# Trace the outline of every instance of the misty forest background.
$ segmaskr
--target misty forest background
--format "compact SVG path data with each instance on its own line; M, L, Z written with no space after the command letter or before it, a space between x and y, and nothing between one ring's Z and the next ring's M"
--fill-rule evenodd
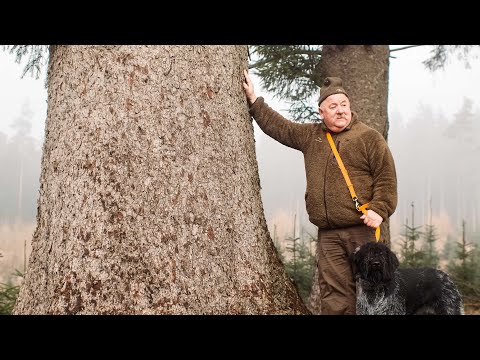
M479 268L480 222L478 205L480 201L478 186L480 175L476 163L480 153L480 110L474 107L470 94L465 94L464 103L451 118L445 116L437 109L419 103L417 114L412 119L404 119L400 113L389 113L390 127L388 141L396 162L398 178L399 205L390 222L392 248L405 266L433 265L454 275L469 307L477 308L480 301ZM24 103L20 113L12 120L11 125L15 132L13 136L0 132L0 219L0 283L6 297L14 297L22 275L25 271L30 249L30 241L36 226L36 218L42 148L42 142L31 135L33 114L28 103ZM302 297L307 299L315 266L316 227L309 223L304 204L305 179L302 154L285 147L264 135L255 124L257 158L259 167L265 215L271 236L290 275L295 281ZM257 93L263 96L265 89L257 88Z

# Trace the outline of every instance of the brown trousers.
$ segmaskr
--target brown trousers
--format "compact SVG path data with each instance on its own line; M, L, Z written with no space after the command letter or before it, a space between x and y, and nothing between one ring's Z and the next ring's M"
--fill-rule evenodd
M356 288L349 260L349 258L355 248L371 241L376 241L375 236L375 229L364 225L360 225L341 229L323 230L319 230L318 236L317 259L318 273L321 302L321 315L356 315Z

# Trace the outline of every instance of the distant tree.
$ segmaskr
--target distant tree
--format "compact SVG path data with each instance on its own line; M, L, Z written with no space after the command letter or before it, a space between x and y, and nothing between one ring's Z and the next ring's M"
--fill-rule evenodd
M416 241L420 238L421 234L419 230L421 226L416 227L412 227L405 224L405 232L401 235L405 238L402 240L401 255L401 265L405 267L418 267L423 266L425 259L425 251L419 250L416 246Z
M299 249L299 245L298 245L300 238L295 236L295 226L294 224L293 231L293 236L286 238L287 243L286 248L287 255L290 260L287 263L288 270L287 271L291 277L291 278L295 279L297 276ZM294 223L295 224L295 220Z
M18 296L20 285L14 285L11 276L6 283L0 283L0 315L9 315L11 314ZM23 273L16 270L14 276L23 277Z
M467 259L469 258L469 254L470 250L468 249L470 244L466 242L465 225L465 221L463 221L462 226L462 234L461 241L457 243L456 257L459 261L457 272L459 275L463 276L466 274L467 264Z
M451 152L450 159L446 159L449 165L445 171L448 180L450 184L454 184L457 190L453 192L449 192L448 197L450 198L451 210L454 222L459 222L470 214L480 212L480 208L478 205L480 201L480 191L477 185L480 181L479 171L475 165L480 154L480 148L478 140L480 133L480 115L473 110L473 101L465 96L462 106L458 112L454 114L454 118L444 132L444 140L441 144L447 145Z
M422 232L418 229L421 229L421 226L414 226L414 204L412 201L411 205L412 209L412 226L408 225L408 219L404 225L405 229L404 233L402 235L403 237L401 251L401 256L400 260L401 266L408 267L418 267L423 266L425 259L425 253L417 248L416 242L421 238Z
M7 221L12 221L16 219L31 221L35 219L37 198L38 198L41 149L36 139L31 136L31 118L33 114L28 103L26 103L21 107L21 112L12 122L11 126L15 131L14 135L10 137L0 135L0 167L4 173L10 176L0 176L0 218Z
M445 137L457 140L458 145L461 145L466 150L480 150L478 146L478 140L476 135L479 133L480 127L478 123L478 118L473 110L473 102L466 93L463 104L459 111L454 115L454 119L446 129L445 132Z
M444 245L443 250L441 255L443 259L447 260L447 262L449 262L456 258L456 250L457 246L456 241L452 234L448 234Z
M313 277L315 272L316 262L314 254L312 253L310 244L312 240L309 234L308 238L302 237L288 237L286 240L288 244L285 251L287 255L283 255L285 269L297 287L300 295L305 302L308 301L308 297L312 286Z
M429 267L438 268L438 263L440 259L437 251L435 246L438 239L435 226L433 225L432 220L433 211L432 204L432 198L430 198L430 223L425 225L424 237L424 241L422 251L425 253L425 257L423 265Z
M282 251L282 248L276 232L276 225L274 225L274 232L273 239L272 239L277 252L279 258L283 265L284 264L287 262L283 249Z
M428 267L432 267L437 268L439 264L439 255L436 249L436 243L438 239L435 226L431 224L426 224L424 233L424 244L422 250L424 254L424 260L422 265Z
M448 271L453 277L458 287L464 298L464 300L467 304L474 303L478 306L480 306L480 252L477 246L473 245L466 240L465 225L465 220L462 223L462 235L461 239L457 244L456 256L448 265Z

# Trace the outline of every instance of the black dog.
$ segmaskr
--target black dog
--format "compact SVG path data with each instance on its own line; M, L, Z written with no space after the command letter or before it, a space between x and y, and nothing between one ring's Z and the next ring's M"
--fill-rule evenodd
M458 289L448 275L440 270L432 268L399 268L399 262L395 254L384 244L377 242L370 242L354 250L351 258L354 277L356 281L357 295L356 311L358 315L378 314L383 315L428 315L459 315L464 314L463 301Z

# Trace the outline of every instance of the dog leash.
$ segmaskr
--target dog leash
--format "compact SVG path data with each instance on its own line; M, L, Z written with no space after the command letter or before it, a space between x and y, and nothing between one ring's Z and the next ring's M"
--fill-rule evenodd
M368 203L361 205L358 199L353 186L352 182L351 182L346 169L341 159L334 142L330 132L326 131L327 140L328 140L336 159L346 182L356 209L363 214L367 215L367 209L369 204ZM377 243L380 238L380 227L375 228L375 235Z

